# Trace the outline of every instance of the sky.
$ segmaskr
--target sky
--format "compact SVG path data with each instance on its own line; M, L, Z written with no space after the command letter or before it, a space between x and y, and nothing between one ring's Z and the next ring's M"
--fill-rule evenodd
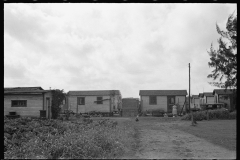
M4 87L31 87L40 86L44 89L62 89L66 92L73 90L120 90L122 97L139 97L139 90L186 90L189 94L189 62L190 66L191 86L190 95L205 92L211 92L217 88L208 84L213 80L206 77L214 69L207 66L210 59L208 52L212 42L214 48L218 48L217 40L220 36L216 30L216 23L221 29L226 30L226 22L230 14L238 11L235 3L202 3L191 4L143 3L120 4L108 3L34 3L4 3Z

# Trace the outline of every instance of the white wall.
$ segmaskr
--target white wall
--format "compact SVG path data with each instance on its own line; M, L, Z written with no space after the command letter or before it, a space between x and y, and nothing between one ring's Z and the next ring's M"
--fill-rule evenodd
M103 101L103 104L97 104L93 101L97 101L97 97L103 97L103 99L110 99L110 96L70 96L69 95L68 100L69 109L76 113L77 113L78 110L78 113L83 113L93 111L106 112L110 112L110 100L107 100ZM85 105L77 105L77 97L85 97Z
M167 111L167 96L157 96L157 104L155 105L150 105L149 102L149 96L141 96L141 107L142 111L150 110L155 109L163 109L166 113Z
M4 115L9 115L9 112L16 112L18 115L23 116L40 117L40 110L44 109L43 108L43 95L41 94L39 95L4 95ZM27 107L11 107L11 100L27 100Z

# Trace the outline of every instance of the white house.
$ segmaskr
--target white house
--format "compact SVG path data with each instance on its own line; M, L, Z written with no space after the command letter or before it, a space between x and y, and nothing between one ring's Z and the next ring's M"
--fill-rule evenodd
M121 94L119 90L90 90L88 91L69 91L67 95L67 101L68 109L69 109L76 113L87 113L93 111L99 112L103 112L112 113L113 111L117 111L121 110L122 106L122 99Z
M187 91L188 90L140 90L139 95L140 95L141 111L146 111L160 109L164 111L165 112L172 113L172 106L176 104L179 104L180 108L178 108L178 111L180 111L184 105L186 99Z
M18 115L23 116L36 117L40 117L40 110L45 112L43 112L43 116L47 118L51 118L52 116L51 111L51 107L52 95L51 90L44 90L40 87L13 87L9 88L4 88L4 115L9 115L9 112L14 112Z
M214 102L214 97L213 92L203 92L203 104L213 104Z
M217 103L225 103L227 108L231 110L232 109L234 109L233 102L233 90L227 89L228 90L222 89L214 89L213 92L214 98L214 102Z

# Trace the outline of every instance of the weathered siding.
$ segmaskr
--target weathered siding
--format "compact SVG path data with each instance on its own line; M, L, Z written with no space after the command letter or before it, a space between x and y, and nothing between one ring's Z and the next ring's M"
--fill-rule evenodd
M103 104L97 104L93 101L96 101L98 96L70 96L69 95L68 100L69 109L76 113L83 113L93 111L106 112L110 112L110 100L107 100L103 101ZM77 105L77 97L85 97L85 105L81 105ZM108 99L111 97L109 96L100 96L104 99ZM76 107L78 106L78 108Z
M195 99L194 98L194 103L196 107L196 108L200 108L200 104L199 100L200 102L199 98Z
M122 108L122 99L120 95L116 95L112 97L111 98L112 102L111 103L111 112L114 111L119 111L117 110Z
M214 103L214 97L207 97L206 99L206 103Z
M182 107L184 107L183 110L184 112L186 109L184 105L186 98L186 96L175 96L175 103L180 105L181 106L177 108L177 112L180 113L182 109Z
M44 104L42 109L40 110L46 110L46 114L47 118L51 118L52 116L51 108L52 104L52 93L50 92L46 92L48 93L44 93L44 98L43 102ZM48 97L50 101L48 102L50 103L48 108L47 103L47 99Z
M40 115L40 110L44 109L43 108L43 96L42 94L40 95L4 95L4 115L8 115L10 111L11 112L16 112L18 115L23 116L28 116L39 117ZM27 107L11 107L11 100L27 100Z
M142 111L150 110L155 109L163 109L166 113L167 111L167 96L157 96L157 104L155 105L150 105L149 102L149 96L141 96L141 107Z
M215 103L219 103L218 100L218 95L215 91L214 100Z

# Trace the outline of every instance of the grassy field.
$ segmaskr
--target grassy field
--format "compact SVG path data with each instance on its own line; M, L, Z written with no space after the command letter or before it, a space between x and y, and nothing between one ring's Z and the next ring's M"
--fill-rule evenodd
M178 129L188 133L192 134L196 136L207 140L208 141L217 145L219 145L230 150L236 150L236 120L211 120L209 121L198 121L197 124L198 122L197 126L190 126L191 122L186 122L186 121L180 125L176 126L177 128Z

